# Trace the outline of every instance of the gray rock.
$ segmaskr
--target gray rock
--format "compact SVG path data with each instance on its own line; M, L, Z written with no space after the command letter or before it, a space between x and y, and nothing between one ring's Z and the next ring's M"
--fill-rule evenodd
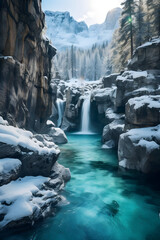
M10 0L9 1L1 0L0 5L0 20L1 24L0 33L0 90L0 114L9 121L9 123L15 126L24 127L30 129L34 129L41 126L51 114L52 108L52 99L53 95L50 88L51 72L51 59L56 53L56 49L52 47L48 40L42 37L42 31L44 27L44 14L41 9L41 5L40 1L34 0L27 2L17 1L14 3Z
M13 180L15 180L20 176L21 168L22 163L21 162L19 159L5 158L6 159L0 159L0 186L8 183Z
M143 128L137 129L133 129L121 135L119 141L118 150L119 166L130 169L135 169L141 171L145 173L160 173L160 124L156 127Z
M0 125L0 158L17 158L22 162L21 173L20 171L21 176L31 175L33 176L37 176L41 175L44 176L49 176L51 171L51 169L58 157L60 152L59 148L54 143L52 139L45 139L44 135L39 135L39 138L32 134L31 132L23 130L22 129L9 126Z
M141 72L131 71L127 71L122 74L122 75L117 77L116 83L117 87L116 98L115 103L115 107L118 112L124 112L125 110L125 105L131 97L132 98L137 97L145 95L155 95L160 94L160 87L159 89L160 82L160 78L158 72L152 72L152 73L145 71Z
M125 109L126 115L126 121L130 124L132 124L140 126L151 126L156 125L160 123L160 95L154 96L151 95L147 96L143 96L130 99L126 105L126 111Z
M158 69L159 71L160 65L160 58L159 54L160 50L160 38L156 38L154 39L153 39L149 42L146 43L137 48L133 56L133 57L129 63L128 68L132 70L137 70L154 69Z
M121 75L117 73L116 73L103 77L102 81L103 83L104 88L107 88L110 87L108 88L113 87L111 86L116 84L116 79L118 75Z
M106 145L108 146L108 149L110 145L112 149L114 147L117 148L118 146L119 137L124 131L124 120L116 120L111 123L105 126L103 130L102 141Z
M115 113L113 109L112 108L108 108L105 112L105 114L106 122L109 123L113 122L115 120L124 120L125 119L125 115L123 114L121 114Z

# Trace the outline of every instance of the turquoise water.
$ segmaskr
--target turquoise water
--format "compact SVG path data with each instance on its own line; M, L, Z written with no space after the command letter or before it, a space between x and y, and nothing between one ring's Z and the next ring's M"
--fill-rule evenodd
M5 236L4 240L160 240L160 220L159 216L160 208L160 195L157 186L152 186L148 184L143 175L119 169L117 165L117 156L115 151L101 149L100 135L68 135L69 143L65 145L60 146L62 152L59 161L63 165L70 168L72 177L71 181L67 184L62 194L66 200L64 206L59 206L56 210L56 215L45 220L39 223L32 229L22 233L15 233L10 236Z

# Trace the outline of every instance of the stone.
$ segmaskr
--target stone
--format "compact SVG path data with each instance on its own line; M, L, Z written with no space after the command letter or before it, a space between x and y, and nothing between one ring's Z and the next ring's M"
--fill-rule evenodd
M102 139L102 143L106 143L104 144L109 148L116 148L118 147L118 143L120 135L124 132L124 120L114 120L113 122L105 126L103 130ZM104 145L103 147L105 147Z
M119 73L116 73L103 77L102 81L104 88L108 88L109 86L109 88L116 84L116 79L118 75L121 75Z
M154 39L150 39L152 40L146 43L145 43L137 48L131 60L128 65L128 68L132 70L142 70L149 69L153 70L154 69L158 69L159 71L160 65L160 54L159 56L160 48L160 38L156 38Z
M38 130L34 128L41 127L41 126L51 114L52 108L52 101L53 95L50 88L51 74L51 61L56 52L56 48L52 47L48 40L41 35L44 27L44 14L41 9L41 4L39 0L33 0L25 2L18 0L2 0L0 3L0 20L1 24L0 31L0 83L1 81L0 90L0 113L10 124L24 128Z
M160 125L157 125L159 126L145 128L133 129L127 132L120 135L118 150L119 166L122 167L130 169L134 169L145 173L152 174L159 174L160 172Z
M125 105L128 101L130 98L139 97L145 95L156 95L160 94L160 78L159 71L125 71L122 75L118 76L116 82L117 89L115 102L115 106L116 112L125 112Z
M18 158L22 163L20 174L22 176L30 175L34 176L38 176L40 175L45 176L49 176L51 171L52 166L53 166L57 159L59 155L60 151L57 145L55 145L52 139L45 139L44 135L39 135L39 138L31 132L23 130L22 129L11 126L0 125L0 158Z
M0 159L0 186L8 183L12 181L12 180L16 180L20 175L21 167L22 164L20 160L18 159L10 158L6 158L4 159Z
M160 95L155 95L157 96L148 95L150 96L144 96L133 98L128 101L126 105L125 111L126 115L126 119L127 123L140 126L152 126L156 125L160 123Z

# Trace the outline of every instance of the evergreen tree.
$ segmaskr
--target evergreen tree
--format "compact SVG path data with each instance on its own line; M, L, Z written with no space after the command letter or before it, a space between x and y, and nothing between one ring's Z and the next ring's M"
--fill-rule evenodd
M122 6L122 14L120 22L120 35L119 42L121 42L123 48L126 44L130 43L130 55L132 58L133 54L133 50L134 44L133 40L134 28L133 22L135 14L135 9L137 5L135 1L133 0L126 0L121 4Z

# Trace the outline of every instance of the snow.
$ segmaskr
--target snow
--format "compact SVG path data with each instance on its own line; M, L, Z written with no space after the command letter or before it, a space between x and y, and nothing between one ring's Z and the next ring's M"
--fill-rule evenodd
M145 139L149 141L152 141L152 138L156 138L159 142L160 140L160 125L159 125L155 127L153 127L141 128L129 130L128 132L121 135L123 138L125 135L125 134L129 135L130 139L134 142L136 141L140 141L140 139Z
M124 139L127 135L131 141L132 141L135 146L139 146L146 147L147 151L147 152L151 153L150 152L156 149L160 149L160 125L153 127L141 128L129 130L128 132L121 135L121 138Z
M149 153L156 149L158 149L160 147L156 142L152 141L148 141L144 139L141 139L138 144L139 145L146 148Z
M156 39L152 39L151 41L145 43L137 48L138 49L144 48L150 46L154 45L155 44L159 44L160 42L160 38L154 38Z
M9 174L12 170L16 171L22 164L20 160L18 159L7 158L3 159L0 159L0 175L5 174Z
M79 87L82 88L86 86L87 85L93 85L96 84L94 85L99 84L102 82L100 78L100 80L93 81L89 81L82 79L78 78L80 79L73 78L65 82L65 85L68 87L77 87L75 88Z
M110 141L104 142L106 143L102 145L102 149L111 149L115 147L115 144L113 140L108 140Z
M4 120L0 115L0 124L5 125L9 125L8 122L9 121Z
M55 125L51 120L47 120L46 124L49 125L53 125L51 126L55 127Z
M101 24L92 26L89 29L85 22L78 22L72 17L71 17L69 12L53 12L47 11L45 12L46 18L47 32L47 36L54 44L58 49L62 49L66 47L69 47L73 45L76 47L83 48L88 48L92 46L92 45L96 43L100 44L106 41L110 41L116 28L118 27L118 24L117 24L119 16L119 12L118 11L116 15L114 15L114 19L116 23L111 29L111 23L110 26L106 26L106 23ZM112 22L113 24L113 20L112 18Z
M13 60L13 57L11 56L0 56L0 59L5 59L5 60L9 59Z
M147 71L125 71L123 74L117 77L117 80L125 81L126 80L131 80L131 81L138 78L143 78L141 77L147 78L148 74Z
M60 151L54 143L52 143L45 141L45 144L41 142L34 138L34 135L29 131L28 131L11 126L8 126L0 125L0 142L8 144L15 146L19 145L20 146L28 149L32 152L34 151L39 153L40 155L43 154L58 154Z
M126 168L127 163L127 159L123 159L123 160L119 162L119 166L125 168Z
M45 177L39 176L37 177L27 177L21 178L15 181L13 181L6 185L3 185L0 189L0 214L5 214L4 219L0 222L0 226L1 228L8 224L9 222L18 220L23 218L24 217L30 216L37 211L37 213L40 212L40 208L46 203L46 198L53 197L57 195L53 190L42 190L44 183L49 181L50 179ZM40 196L42 197L36 197L36 195Z
M131 105L134 105L134 109L137 109L142 107L143 106L147 104L147 107L150 108L156 108L160 109L160 95L153 96L151 94L150 96L146 96L136 97L131 99L130 98L128 102L130 106Z

